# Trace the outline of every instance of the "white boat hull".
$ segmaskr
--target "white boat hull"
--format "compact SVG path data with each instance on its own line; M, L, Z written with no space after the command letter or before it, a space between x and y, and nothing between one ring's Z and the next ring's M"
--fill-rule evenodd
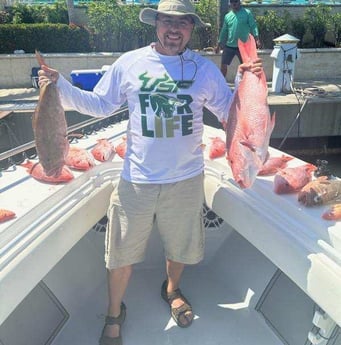
M165 344L207 344L276 345L286 342L291 345L304 344L310 330L314 328L312 321L314 309L321 307L331 318L330 332L334 331L336 323L341 325L341 286L341 224L322 221L320 217L321 209L306 209L299 205L294 195L279 196L272 192L272 177L258 178L251 190L241 190L234 182L224 157L210 162L206 149L205 192L209 212L206 216L206 253L204 262L186 269L181 287L193 305L196 316L195 322L188 330L178 329L170 318L168 307L160 298L160 287L165 276L163 251L155 228L145 262L136 266L125 300L128 307L128 316L124 329L124 345ZM116 156L113 162L100 164L88 172L76 174L76 179L64 186L54 186L43 184L28 176L22 167L2 173L7 182L1 189L10 209L16 210L17 218L0 225L0 339L4 345L15 337L15 345L28 344L28 334L35 334L40 339L31 339L32 345L45 344L61 345L78 344L95 344L99 336L106 311L106 274L104 266L104 232L94 225L105 215L113 183L118 179L122 161ZM119 141L127 124L123 122L76 143L90 149L101 136ZM221 130L205 126L204 143L208 145L210 137L225 136ZM25 325L18 333L16 327L19 323ZM271 149L271 154L282 154L278 151ZM30 316L34 309L36 317ZM293 164L301 163L295 159Z

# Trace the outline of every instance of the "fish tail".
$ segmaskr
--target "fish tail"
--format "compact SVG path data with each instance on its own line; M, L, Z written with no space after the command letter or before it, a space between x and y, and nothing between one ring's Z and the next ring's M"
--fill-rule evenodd
M316 166L310 163L308 163L305 165L306 171L310 173L315 171L317 168Z
M38 62L41 68L42 65L48 66L45 61L43 57L40 52L36 49L35 51L35 55Z
M249 35L248 39L245 43L239 39L238 42L238 46L242 59L243 62L246 63L254 61L258 58L256 45L254 37L250 34Z

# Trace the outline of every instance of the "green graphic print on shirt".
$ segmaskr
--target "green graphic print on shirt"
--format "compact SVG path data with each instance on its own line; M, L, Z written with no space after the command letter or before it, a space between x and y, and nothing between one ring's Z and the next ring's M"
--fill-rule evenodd
M191 96L182 94L175 97L165 95L165 93L176 93L179 89L178 82L174 81L166 74L161 78L152 78L147 76L147 71L138 78L142 81L141 92L139 96L141 111L141 123L143 136L160 138L163 137L174 137L174 130L181 130L182 136L192 134L193 130L192 126L193 122L193 112L190 106L193 100ZM151 108L155 115L154 124L154 128L148 127L147 114L147 110Z

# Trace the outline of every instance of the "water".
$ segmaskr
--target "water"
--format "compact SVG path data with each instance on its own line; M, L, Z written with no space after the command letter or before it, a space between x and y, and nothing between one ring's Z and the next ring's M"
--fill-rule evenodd
M336 176L341 177L341 153L339 154L327 154L311 155L307 154L295 155L296 157L313 164L316 164L317 160L325 160L328 162L327 166L332 175Z

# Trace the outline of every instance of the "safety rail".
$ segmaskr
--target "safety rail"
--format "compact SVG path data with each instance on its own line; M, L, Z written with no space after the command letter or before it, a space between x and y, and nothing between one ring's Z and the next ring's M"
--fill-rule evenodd
M110 116L105 118L93 118L73 125L68 128L68 136L70 143L76 138L91 134L100 130L100 129L108 127L114 124L122 121L128 119L128 110L127 106L124 106ZM7 169L12 166L18 165L22 163L27 159L33 159L37 157L37 153L35 147L35 141L31 141L22 145L20 145L2 153L0 153L0 172Z

